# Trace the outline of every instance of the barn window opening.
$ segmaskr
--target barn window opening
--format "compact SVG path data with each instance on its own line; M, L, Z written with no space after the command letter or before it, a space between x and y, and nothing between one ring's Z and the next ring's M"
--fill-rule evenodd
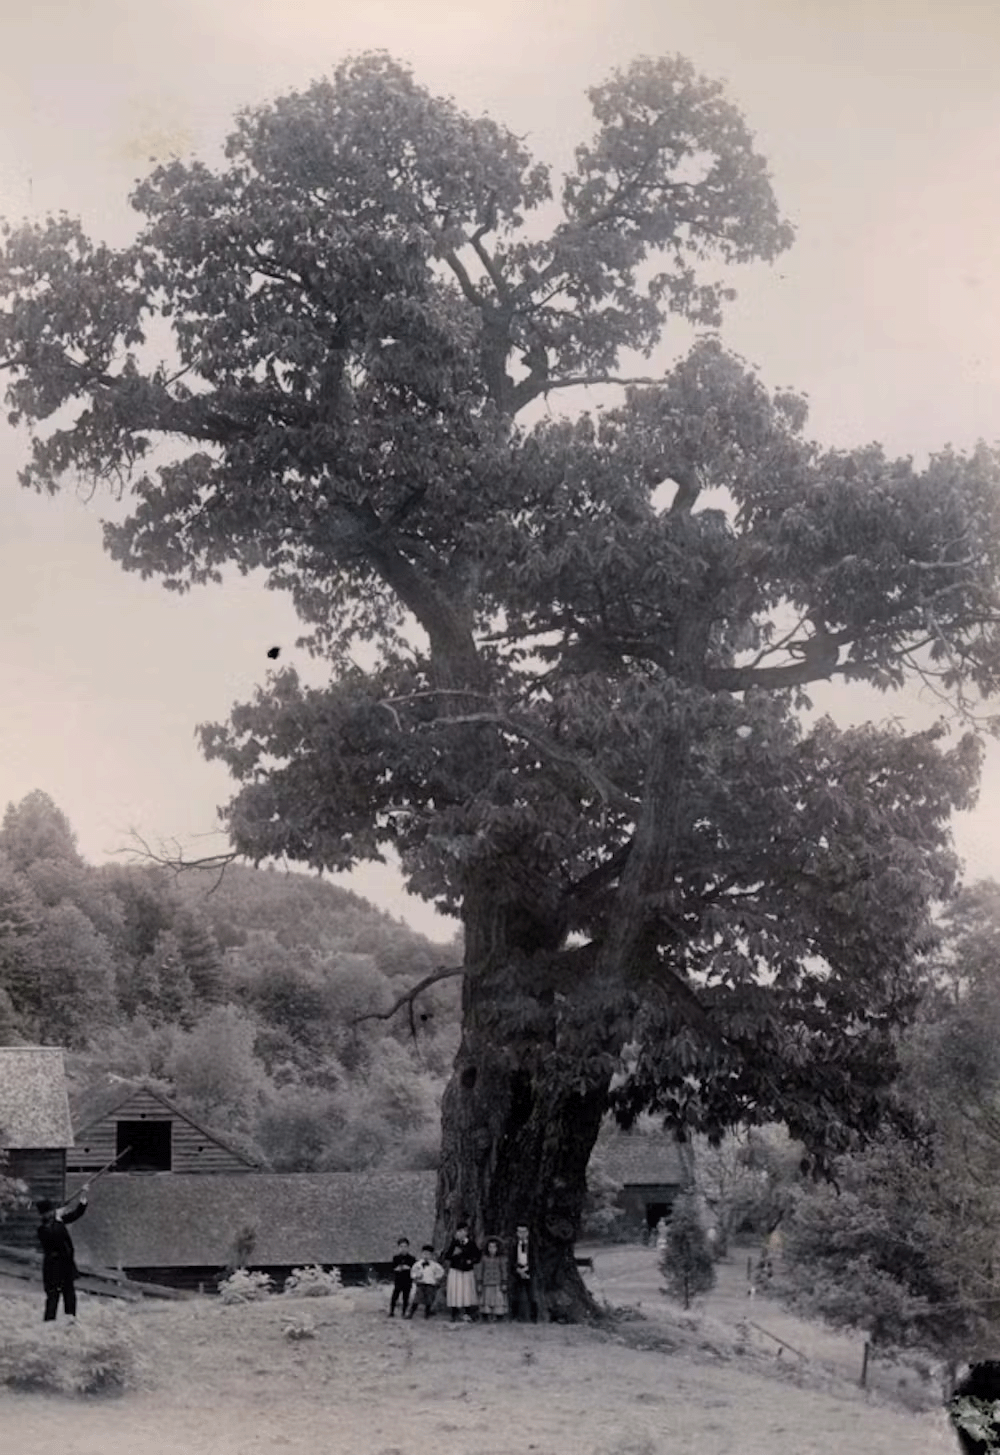
M651 1201L646 1204L646 1221L647 1227L650 1232L654 1231L662 1219L670 1220L672 1209L671 1203L664 1201Z
M169 1120L157 1121L144 1120L140 1121L118 1121L117 1126L117 1143L116 1150L120 1158L117 1164L118 1170L138 1172L153 1172L170 1171L172 1167L172 1151L171 1124Z

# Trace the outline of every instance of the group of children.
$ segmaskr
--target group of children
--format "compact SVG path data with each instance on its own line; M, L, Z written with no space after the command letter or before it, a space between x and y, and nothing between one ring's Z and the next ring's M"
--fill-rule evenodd
M393 1283L388 1317L392 1317L400 1304L402 1318L412 1318L418 1306L423 1308L425 1319L432 1315L443 1283L450 1329L481 1316L491 1323L510 1314L537 1322L537 1305L532 1292L532 1273L528 1252L528 1227L517 1226L513 1265L511 1269L500 1238L488 1237L482 1251L473 1240L469 1226L460 1223L447 1249L437 1259L432 1245L423 1245L420 1258L412 1256L408 1238L400 1237L392 1263Z

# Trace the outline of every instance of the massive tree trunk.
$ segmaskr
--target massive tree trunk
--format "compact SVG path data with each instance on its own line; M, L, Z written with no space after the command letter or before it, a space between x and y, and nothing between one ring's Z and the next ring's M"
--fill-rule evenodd
M683 980L657 969L658 926L672 907L677 847L683 819L691 738L690 703L680 700L651 743L642 807L612 914L584 975L567 986L571 1002L588 1001L593 1013L588 1021L578 1008L575 1027L554 992L563 934L556 912L505 897L495 882L470 886L465 898L464 919L466 935L462 1041L442 1108L442 1148L438 1192L438 1235L444 1238L461 1220L469 1221L478 1240L494 1234L509 1244L519 1222L528 1226L534 1251L535 1295L541 1317L579 1319L597 1312L578 1274L573 1254L586 1196L586 1167L608 1104L611 1056L618 1052L628 1018L624 1004L615 1005L615 986L627 996L640 988L669 998L687 1017L704 1018L704 1012Z
M555 1000L550 989L538 988L549 951L527 952L520 940L518 914L471 895L466 910L466 963L469 969L463 992L463 1037L442 1107L442 1153L438 1176L438 1246L466 1219L478 1243L490 1235L500 1237L512 1257L515 1228L522 1223L528 1226L532 1253L532 1293L540 1319L578 1320L592 1315L595 1309L576 1268L574 1250L586 1194L586 1167L607 1105L608 1075L598 1068L588 1077L566 1078L567 1050L559 1045Z

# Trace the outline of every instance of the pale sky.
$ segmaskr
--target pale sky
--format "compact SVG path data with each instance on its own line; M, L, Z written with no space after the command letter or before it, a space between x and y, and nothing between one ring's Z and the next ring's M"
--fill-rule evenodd
M474 112L488 111L526 137L539 158L559 163L588 132L584 90L638 55L680 52L728 86L769 158L780 203L799 230L796 247L773 268L741 270L723 338L776 385L792 386L811 397L811 433L828 444L849 445L880 439L892 452L916 454L1000 436L1000 7L992 0L532 0L356 0L0 0L0 214L12 220L57 209L82 216L90 233L122 243L135 224L126 196L152 156L171 148L212 156L237 109L307 85L351 52L382 47L414 66L419 80ZM85 856L96 862L127 846L133 828L153 843L177 839L194 851L215 846L216 808L234 788L222 768L202 761L193 737L197 723L222 719L266 677L266 648L279 643L292 663L298 627L287 601L242 579L179 598L125 573L101 553L102 500L36 499L16 486L26 439L0 423L0 681L0 806L41 787L68 813ZM1000 876L1000 749L991 748L979 809L956 824L969 877ZM362 870L352 887L438 937L454 928L402 894L391 872ZM840 716L927 720L935 711L917 697L859 698L852 689L828 698ZM687 342L680 334L666 347L661 364Z

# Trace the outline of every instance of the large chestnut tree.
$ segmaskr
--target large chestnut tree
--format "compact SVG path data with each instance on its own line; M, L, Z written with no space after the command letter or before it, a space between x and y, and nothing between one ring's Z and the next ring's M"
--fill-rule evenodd
M393 850L412 888L463 924L463 1036L444 1104L439 1194L441 1232L465 1214L480 1234L532 1226L543 1307L570 1316L587 1308L572 1258L589 1154L603 1116L656 1109L673 1125L717 1132L738 1120L784 1119L820 1164L880 1117L896 1025L909 1009L930 909L956 879L947 822L974 795L979 757L973 736L802 722L808 684L829 679L895 688L919 672L944 694L987 695L997 687L998 462L993 452L942 453L921 470L874 447L834 453L808 441L802 400L769 389L715 340L734 264L773 259L792 243L749 128L720 88L679 58L639 61L590 91L595 127L558 180L510 130L427 93L405 68L380 54L347 61L329 80L238 116L221 166L174 160L137 185L135 242L111 249L64 216L4 233L0 264L0 349L11 421L33 431L25 485L54 492L75 477L106 483L128 499L128 516L106 527L106 547L123 566L182 590L236 566L291 594L311 650L330 663L330 684L318 690L281 671L202 740L239 784L224 816L236 853L341 871ZM658 380L627 380L675 318L701 327L701 342ZM610 407L587 411L580 385L621 383Z

